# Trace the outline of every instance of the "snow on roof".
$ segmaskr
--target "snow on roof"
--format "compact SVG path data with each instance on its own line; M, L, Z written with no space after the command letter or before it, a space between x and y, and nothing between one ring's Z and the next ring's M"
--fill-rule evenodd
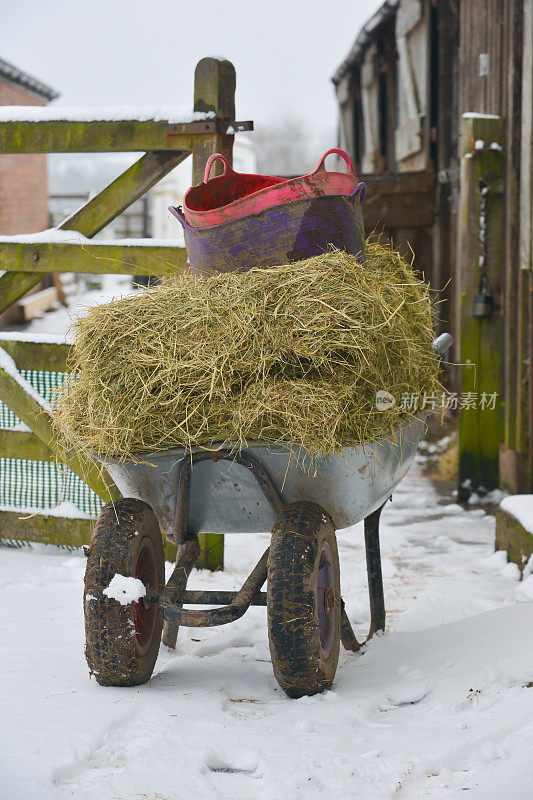
M48 107L11 105L13 106L0 106L0 122L16 122L67 121L75 122L106 121L165 121L171 124L198 122L214 118L215 112L195 112L188 107L170 106L148 106L144 107L126 106L92 107L66 107L54 106Z
M515 518L529 533L533 533L533 495L511 495L504 498L500 504L500 508Z
M0 77L8 80L48 100L52 100L58 97L59 93L47 85L23 71L14 65L0 58Z

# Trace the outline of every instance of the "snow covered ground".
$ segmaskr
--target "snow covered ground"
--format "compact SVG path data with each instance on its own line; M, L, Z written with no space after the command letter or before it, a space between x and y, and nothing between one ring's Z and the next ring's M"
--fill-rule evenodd
M83 654L82 590L84 555L44 546L0 550L0 670L1 699L0 798L42 800L75 797L84 800L178 800L224 798L253 800L427 798L486 800L526 800L532 797L533 687L533 593L502 553L493 554L494 519L482 509L464 509L436 490L433 481L416 471L406 478L383 513L382 535L388 631L371 642L361 656L342 651L333 691L310 698L290 701L275 683L269 657L264 608L252 608L240 621L218 629L181 629L175 653L162 646L154 674L148 685L128 689L100 687L89 678ZM368 620L362 527L339 534L343 593L351 620L361 634ZM265 546L266 536L227 536L225 573L193 572L190 588L237 588Z
M46 312L39 318L32 320L30 324L23 327L17 326L16 331L21 330L29 334L38 334L54 336L61 335L65 336L77 318L87 312L88 308L94 305L104 303L116 298L129 294L132 290L131 285L131 276L119 275L102 275L98 277L102 284L102 288L82 291L81 286L79 293L69 299L69 308L62 307Z

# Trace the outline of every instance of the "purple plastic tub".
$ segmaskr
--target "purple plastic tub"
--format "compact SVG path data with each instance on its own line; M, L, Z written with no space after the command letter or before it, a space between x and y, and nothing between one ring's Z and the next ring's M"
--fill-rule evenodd
M194 228L188 224L180 207L169 207L183 227L186 246L191 269L195 273L246 271L254 267L265 267L293 262L321 254L332 248L340 249L364 259L364 234L362 204L366 191L366 184L359 184L351 195L322 196L279 204L257 213L228 222L205 228Z

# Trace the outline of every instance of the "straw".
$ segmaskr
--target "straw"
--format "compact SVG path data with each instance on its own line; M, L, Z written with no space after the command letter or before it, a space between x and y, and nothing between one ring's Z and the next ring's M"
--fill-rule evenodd
M102 457L127 457L168 448L230 443L242 448L252 441L269 445L286 444L306 448L312 455L337 453L344 446L357 446L387 436L414 413L402 407L402 396L440 392L437 363L430 346L433 336L432 303L428 287L396 251L375 243L367 243L365 264L338 250L297 263L239 273L226 273L208 277L176 276L153 289L91 309L76 325L71 367L78 377L66 386L56 418L59 433L68 444L80 446ZM384 389L397 399L393 407L381 412L376 406L376 391Z

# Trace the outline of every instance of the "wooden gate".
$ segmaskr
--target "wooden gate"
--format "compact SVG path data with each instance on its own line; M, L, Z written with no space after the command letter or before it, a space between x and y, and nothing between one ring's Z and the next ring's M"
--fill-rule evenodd
M61 117L61 109L45 108L38 116L33 108L31 118L25 106L9 119L0 117L0 153L117 152L145 152L139 160L59 226L56 233L45 232L27 237L0 237L0 314L39 283L49 273L68 272L166 275L186 268L186 252L184 248L149 241L100 243L89 240L189 155L193 158L193 184L201 181L208 156L220 151L231 161L235 131L252 125L235 122L235 69L229 61L206 57L196 65L193 110L169 119L147 119L140 113L117 119L113 117L89 120ZM14 363L0 351L0 398L30 430L0 430L0 458L57 461L69 468L92 488L103 501L118 497L118 491L108 475L83 455L61 447L54 434L51 412L21 375L20 371L29 369L65 372L69 346L52 342L24 341L24 337L3 334L0 345ZM77 546L90 539L91 522L44 515L21 520L18 513L0 510L0 538L14 540L25 539ZM203 555L199 566L216 568L222 565L223 537L206 533L203 537ZM65 237L61 231L77 231L72 237Z

